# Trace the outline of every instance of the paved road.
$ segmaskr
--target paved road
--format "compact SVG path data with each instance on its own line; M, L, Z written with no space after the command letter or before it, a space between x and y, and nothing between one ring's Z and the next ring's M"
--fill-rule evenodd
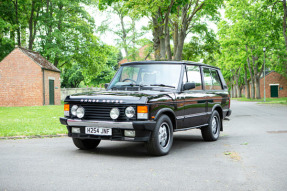
M115 142L103 141L97 150L90 151L82 151L75 148L70 138L57 138L14 140L0 140L0 190L135 190L243 190L271 190L278 191L287 189L287 106L261 105L254 103L249 103L232 101L233 112L230 121L224 121L224 131L217 142L203 142L199 130L176 133L173 148L169 155L162 157L151 157L147 155L142 143Z

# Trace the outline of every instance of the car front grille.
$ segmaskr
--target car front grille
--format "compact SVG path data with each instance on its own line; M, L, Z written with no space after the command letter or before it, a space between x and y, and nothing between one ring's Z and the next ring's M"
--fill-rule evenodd
M136 115L132 118L127 118L125 114L125 110L128 106L132 106L130 105L111 104L81 104L82 108L83 106L85 110L85 117L84 115L83 119L104 120L115 121L121 121L134 120L136 119ZM110 114L111 109L116 107L120 110L120 114L119 118L115 120L111 119ZM135 110L136 112L136 107L134 106L133 106Z

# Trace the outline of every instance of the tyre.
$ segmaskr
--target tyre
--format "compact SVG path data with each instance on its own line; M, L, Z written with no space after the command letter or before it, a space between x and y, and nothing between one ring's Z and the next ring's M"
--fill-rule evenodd
M147 149L149 154L157 156L162 156L168 154L172 146L173 142L173 128L172 123L170 119L167 115L162 115L158 120L155 127L154 131L153 131L149 142L146 143Z
M101 140L93 139L85 139L73 138L73 142L75 146L82 150L87 150L96 148L99 144Z
M205 141L215 141L219 138L221 126L222 125L221 120L219 113L215 110L211 115L208 122L208 126L204 127L201 128L201 133L204 140Z

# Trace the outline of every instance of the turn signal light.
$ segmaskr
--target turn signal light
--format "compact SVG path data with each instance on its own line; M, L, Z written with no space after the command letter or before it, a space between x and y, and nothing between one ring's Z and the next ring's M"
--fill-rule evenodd
M148 113L148 107L146 106L137 106L137 113Z
M64 111L69 111L69 104L64 104Z

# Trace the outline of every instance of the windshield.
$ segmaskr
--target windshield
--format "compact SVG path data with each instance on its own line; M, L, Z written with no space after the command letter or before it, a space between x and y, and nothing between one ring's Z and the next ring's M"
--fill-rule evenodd
M178 86L180 77L181 69L181 65L177 64L144 64L140 65L134 65L122 66L119 71L113 79L109 88L111 89L116 87L129 86L138 86L142 87L147 86L151 87L152 86L158 87L175 88L175 90Z

